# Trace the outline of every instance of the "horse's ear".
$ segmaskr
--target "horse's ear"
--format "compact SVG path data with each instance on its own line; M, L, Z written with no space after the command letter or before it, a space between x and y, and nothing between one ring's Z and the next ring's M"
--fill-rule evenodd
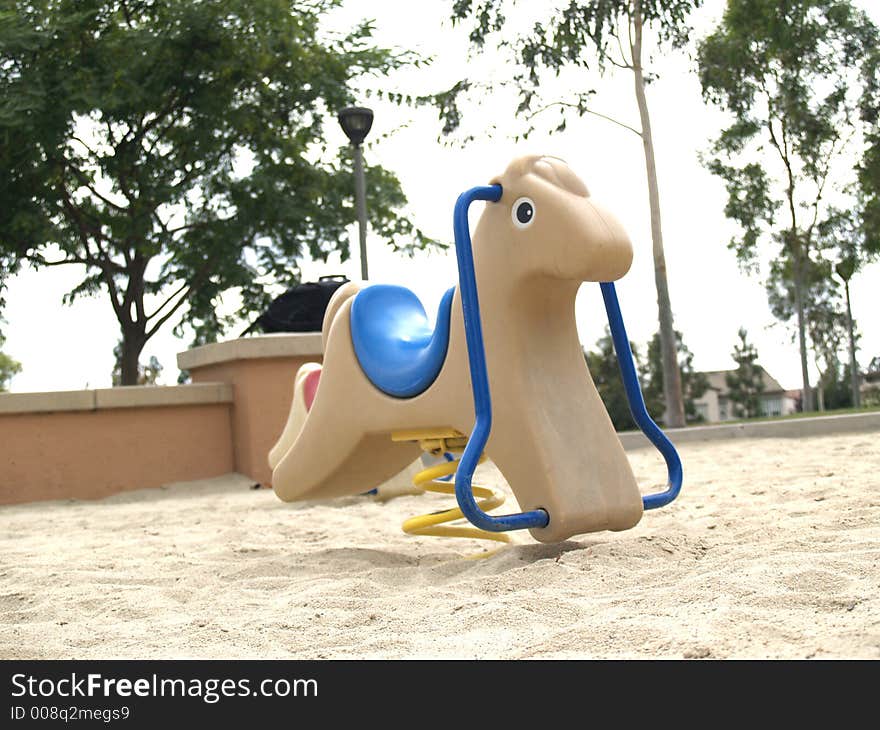
M569 192L582 197L589 197L589 191L584 183L564 161L558 158L546 156L536 161L533 168L535 173L549 182Z

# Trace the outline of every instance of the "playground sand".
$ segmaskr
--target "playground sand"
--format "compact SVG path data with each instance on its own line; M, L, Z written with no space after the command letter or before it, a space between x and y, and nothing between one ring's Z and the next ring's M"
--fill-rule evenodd
M515 658L651 657L880 657L880 441L875 433L790 440L742 440L686 444L681 449L687 481L680 500L667 509L647 514L637 528L620 534L594 534L556 545L537 544L527 535L487 560L461 559L482 549L480 542L407 537L398 530L403 518L449 504L440 496L403 497L383 504L364 497L288 506L239 475L120 495L99 501L52 502L0 508L0 658L164 658L207 657L382 658L408 657ZM639 482L649 489L663 476L663 466L650 450L630 453ZM499 479L488 466L483 481Z

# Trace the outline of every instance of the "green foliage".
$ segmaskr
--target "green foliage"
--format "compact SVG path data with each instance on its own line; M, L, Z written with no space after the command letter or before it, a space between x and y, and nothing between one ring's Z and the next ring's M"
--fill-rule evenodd
M862 394L862 406L880 406L880 354L872 359L864 375L866 381L868 386Z
M138 366L138 376L136 382L130 384L135 385L156 385L159 377L164 369L156 356L151 356L147 364ZM122 385L122 342L119 342L114 348L113 352L115 360L113 370L111 374L111 382L114 387Z
M596 342L596 349L585 353L586 361L593 380L616 431L634 430L636 425L631 415L612 339L607 326L605 335ZM631 341L630 345L634 360L638 368L639 358L637 349Z
M728 197L724 210L725 215L739 224L742 231L742 239L731 241L730 246L736 253L740 266L745 270L757 273L757 256L758 244L764 232L764 226L772 224L780 202L770 196L771 182L763 166L753 162L739 167L725 164L718 158L707 161L707 168L714 174L724 179Z
M865 91L860 110L861 118L868 127L866 138L866 150L858 166L858 183L862 206L862 223L866 246L876 254L880 246L880 43L875 39L865 64L863 76L865 80Z
M852 208L845 209L831 208L826 218L816 227L821 249L827 251L838 261L834 268L841 280L848 281L866 265L880 258L880 231L872 231L871 226L869 208L870 204L864 195L859 195Z
M178 311L194 330L196 343L213 340L232 323L216 312L221 293L232 289L242 296L242 316L262 310L271 298L266 286L295 284L300 256L323 260L336 250L349 257L347 227L355 221L349 148L329 149L323 137L325 123L335 124L335 111L353 102L352 81L418 61L415 56L375 46L369 22L340 35L321 32L320 18L339 4L338 0L3 0L0 4L0 168L0 284L26 260L35 266L82 265L83 279L66 297L108 295L121 326L124 348L123 381L132 382L141 347ZM431 243L400 211L407 201L393 173L375 166L368 170L368 208L373 229L393 247L409 250Z
M764 390L763 369L758 363L758 353L756 347L747 340L747 331L741 327L738 332L739 342L735 345L732 356L738 367L726 375L726 384L729 390L728 397L733 404L733 413L736 418L753 418L761 415L760 396Z
M9 382L14 376L22 371L21 364L5 353L0 350L0 392L5 392L9 386ZM5 342L2 334L0 334L0 349Z
M593 111L588 107L594 91L588 88L572 89L566 100L547 100L542 93L544 82L568 69L582 70L593 69L601 73L613 67L632 69L632 28L635 4L639 5L643 26L654 29L662 44L679 49L688 42L691 30L688 19L691 12L702 5L702 0L565 0L550 4L540 19L523 32L513 31L514 24L508 22L515 4L513 0L454 0L452 7L452 23L469 27L469 41L476 50L489 46L511 69L511 82L520 96L516 113L529 122L521 137L526 138L534 127L532 120L540 113L553 108L559 112L556 131L565 129L567 113L573 112L580 116ZM445 133L455 130L462 120L458 96L466 92L485 93L485 85L467 79L443 94L443 105L438 105ZM628 57L622 46L630 48Z
M873 408L880 407L880 385L874 385L866 389L862 394L862 407L869 408Z
M825 212L823 196L833 163L856 128L874 68L869 62L878 34L866 16L845 0L803 0L776 4L762 0L729 0L720 26L699 45L699 73L705 99L729 112L732 120L715 141L708 167L725 181L728 191L727 216L739 223L744 234L730 243L743 265L754 261L760 239L780 230L775 224L778 209L784 205L788 211L785 226L793 235L775 239L787 257L800 250L806 255L812 245L814 228ZM769 148L779 163L778 174L768 174L764 152Z
M850 364L843 366L839 354L846 346L848 335L847 319L837 282L832 275L833 268L850 275L855 271L855 259L844 259L834 268L826 258L807 266L804 278L806 290L811 294L804 304L806 331L812 344L813 357L819 376L817 387L820 409L827 410L853 406L850 376ZM771 310L776 317L784 321L792 318L795 305L794 292L788 272L776 272L771 268L771 286L769 290ZM854 330L852 347L856 349L859 336ZM790 265L790 262L776 261L772 267ZM846 240L840 239L837 244L844 245Z
M847 221L828 203L830 190L837 184L838 192L854 191L855 171L838 181L834 167L851 151L852 141L871 134L871 109L878 83L877 42L880 35L867 16L846 0L798 0L794 2L767 2L763 0L729 0L721 23L699 46L699 70L704 98L730 113L730 123L717 137L705 165L725 182L728 198L724 213L739 224L740 234L728 244L745 270L756 272L765 244L772 250L766 284L774 314L784 321L797 320L805 390L808 386L806 341L808 330L815 348L828 339L829 311L839 309L830 261L866 254L876 246L864 237L868 233L866 195L853 193L852 209L860 209L858 223L848 220L861 244L845 244L838 237ZM863 182L873 179L869 164L860 162Z
M705 393L709 385L705 373L694 371L693 364L693 354L684 343L682 333L676 330L675 334L681 379L685 417L687 422L692 423L703 420L696 410L695 401ZM648 411L656 421L661 421L665 408L663 382L662 358L659 333L655 333L648 345L646 362L643 374L643 393Z
M863 223L868 246L875 250L880 248L880 102L876 102L877 110L873 112L873 130L868 136L868 146L859 168L858 176L860 188L864 199L863 216Z
M847 334L846 319L838 285L832 275L832 265L827 259L808 262L804 268L803 279L805 290L809 292L809 297L803 302L807 334L813 347L813 355L820 373L824 371L839 359L838 353L844 345ZM776 318L782 321L790 321L796 315L796 303L791 260L777 259L771 264L768 282L768 297L771 311Z
M617 431L631 430L637 427L631 415L611 335L606 326L605 335L597 341L595 349L584 353L594 383ZM637 371L642 382L642 390L648 412L657 421L661 421L665 408L663 392L663 377L659 338L658 332L648 344L647 358L643 360L634 344L630 345ZM703 420L696 410L694 401L702 396L708 388L708 381L704 373L695 372L692 363L694 356L684 344L681 332L676 332L686 416L689 423Z
M825 410L836 410L853 407L850 368L849 364L843 365L838 361L823 373L819 386L823 388Z
M22 371L22 367L20 363L7 354L1 351L5 341L4 335L0 331L0 392L5 392L8 388L10 380L17 374Z
M595 115L639 136L645 156L659 318L666 364L665 391L672 402L667 412L671 425L685 425L679 377L673 365L675 360L674 326L664 258L658 178L645 88L655 77L645 65L650 65L650 52L644 49L643 31L652 29L661 49L678 48L686 44L692 31L688 21L691 12L702 5L702 0L558 0L552 3L521 4L522 12L511 13L516 0L453 0L452 23L467 25L473 49L491 47L496 64L509 68L507 85L513 85L519 100L515 113L523 128L516 139L526 139L546 112L557 112L555 132L564 131L571 115ZM590 69L600 74L615 68L630 72L640 123L637 128L591 108L591 101L595 91L582 81ZM465 79L446 95L440 108L445 130L454 130L462 119L457 97L460 92L486 93L492 84ZM547 81L568 72L572 81L566 85L564 98L553 98L546 95ZM535 21L524 30L523 13L537 9ZM508 23L508 15L517 18Z
M0 352L0 392L4 392L8 389L9 382L16 374L20 373L22 369L20 363L15 360L5 353Z

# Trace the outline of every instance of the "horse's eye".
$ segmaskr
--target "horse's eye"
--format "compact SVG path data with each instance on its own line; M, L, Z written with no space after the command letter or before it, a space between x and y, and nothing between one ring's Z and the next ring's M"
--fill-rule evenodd
M535 213L535 204L530 198L524 197L520 197L514 204L511 211L512 222L518 228L522 229L528 227L534 221Z

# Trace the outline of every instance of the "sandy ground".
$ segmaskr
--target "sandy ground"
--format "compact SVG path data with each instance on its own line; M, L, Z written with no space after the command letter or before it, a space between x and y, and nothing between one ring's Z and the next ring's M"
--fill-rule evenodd
M681 499L669 508L646 514L639 526L624 533L591 535L557 545L541 545L520 534L516 544L485 560L464 560L483 543L403 536L397 525L406 517L448 505L448 498L433 495L403 497L384 504L365 498L288 506L239 476L125 494L95 502L69 501L0 508L0 658L168 658L201 657L379 658L412 657L511 658L536 657L880 657L880 437L875 433L796 440L740 440L683 445L686 482ZM637 476L646 489L663 477L662 465L652 452L631 453ZM490 466L483 478L498 479Z

